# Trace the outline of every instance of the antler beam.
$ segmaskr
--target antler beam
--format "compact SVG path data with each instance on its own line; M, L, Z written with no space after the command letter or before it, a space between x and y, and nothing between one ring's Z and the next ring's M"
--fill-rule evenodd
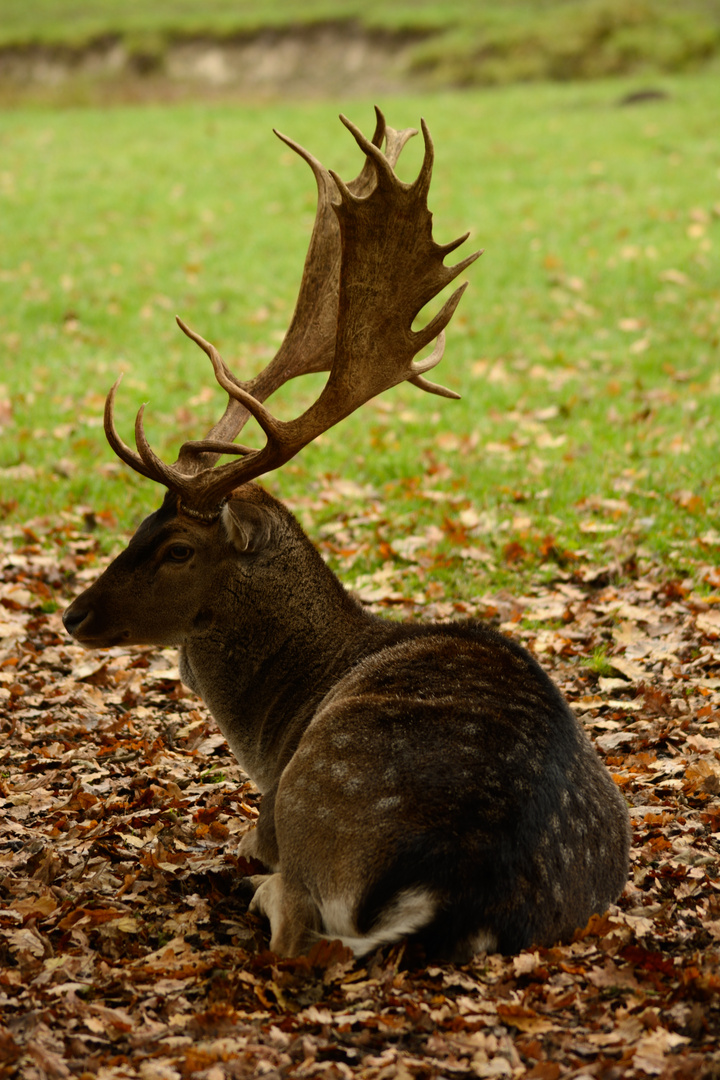
M358 178L347 184L289 138L278 136L311 166L318 186L318 209L294 316L283 344L272 362L254 379L244 383L233 375L214 346L178 319L181 329L208 354L217 380L230 398L224 415L203 440L183 444L176 465L166 465L153 453L144 433L142 408L135 424L136 451L123 442L114 425L115 383L106 400L105 429L109 442L119 457L135 470L177 492L184 509L209 518L233 489L281 466L315 438L380 393L406 380L428 392L458 397L424 377L442 359L445 331L466 286L459 286L425 327L413 332L412 323L422 309L478 257L480 251L447 268L443 260L468 237L440 246L432 238L432 216L426 204L433 166L433 146L427 126L422 122L425 151L419 174L411 184L400 181L393 170L402 148L415 131L390 129L378 109L374 138L370 141L345 116L340 118L366 156ZM262 402L281 385L297 375L329 369L329 377L318 399L300 416L286 423L275 418ZM249 416L255 417L267 440L259 450L233 443ZM414 358L435 339L433 354L421 361ZM238 455L241 460L215 465L222 454Z

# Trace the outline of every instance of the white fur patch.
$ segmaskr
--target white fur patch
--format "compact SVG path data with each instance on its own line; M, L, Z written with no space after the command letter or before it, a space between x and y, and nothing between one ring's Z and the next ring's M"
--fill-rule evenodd
M431 921L437 908L437 899L426 889L417 887L407 889L397 895L392 902L383 912L379 920L367 936L359 935L354 923L353 913L355 905L354 899L336 897L323 903L320 907L324 928L323 936L333 939L338 938L358 956L362 956L381 945L399 940L420 930Z
M484 952L488 953L495 952L497 948L497 936L487 929L483 929L476 932L470 939L469 946L473 954Z
M398 795L393 796L387 796L378 800L374 805L374 810L382 815L386 815L387 813L397 809L402 805L402 798Z

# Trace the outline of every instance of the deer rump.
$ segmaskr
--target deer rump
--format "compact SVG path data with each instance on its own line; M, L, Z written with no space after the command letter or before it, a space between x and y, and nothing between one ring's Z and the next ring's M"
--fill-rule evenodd
M365 158L360 173L348 184L287 137L280 137L310 165L319 191L316 217L293 320L276 356L251 381L237 379L214 346L181 322L181 328L207 355L229 403L205 439L183 443L174 466L163 463L146 440L141 408L135 422L135 450L124 442L114 423L115 383L106 400L104 427L110 445L127 466L168 489L161 508L143 521L127 548L63 614L66 629L88 648L138 644L179 645L182 680L202 697L239 761L264 795L257 827L242 838L240 853L260 860L271 873L254 877L253 910L271 919L271 948L288 955L304 952L318 936L339 937L360 955L383 943L416 934L433 954L461 961L482 948L509 952L566 938L620 894L628 873L629 819L623 800L580 725L551 681L525 650L482 624L403 625L374 618L349 597L286 508L254 483L375 396L403 382L444 398L459 396L425 377L443 357L444 334L466 286L458 286L426 325L412 329L420 315L477 257L477 252L448 267L444 260L464 242L435 243L427 200L435 151L423 121L424 157L415 181L401 182L393 167L414 129L392 130L379 111L372 141L342 118ZM294 420L280 421L263 404L279 387L302 374L329 372L319 398ZM258 449L234 441L252 415L266 440Z
M253 880L258 889L250 909L271 919L273 950L292 956L307 950L319 936L339 938L359 956L382 944L414 934L432 956L463 962L480 950L514 953L531 944L549 945L565 939L618 896L627 878L628 838L624 802L579 724L553 683L525 650L485 625L473 624L388 627L388 642L346 674L322 701L274 790L265 793L258 829L246 836L240 852L264 861L276 873Z

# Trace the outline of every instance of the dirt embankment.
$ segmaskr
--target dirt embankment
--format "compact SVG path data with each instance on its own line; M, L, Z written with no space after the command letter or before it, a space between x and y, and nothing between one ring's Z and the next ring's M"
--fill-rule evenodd
M108 35L80 47L60 45L27 45L0 48L0 92L6 99L32 97L63 99L134 97L233 96L259 100L289 95L309 98L340 94L344 96L386 94L421 88L421 80L410 71L411 52L423 35L369 31L354 23L330 23L306 28L264 30L220 39L198 38L172 40L153 47L153 43L131 45L119 35Z

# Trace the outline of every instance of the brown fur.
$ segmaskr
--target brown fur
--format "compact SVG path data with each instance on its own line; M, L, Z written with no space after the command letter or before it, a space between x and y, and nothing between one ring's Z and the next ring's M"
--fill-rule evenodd
M239 761L264 794L258 827L244 838L241 850L262 860L272 874L256 881L255 909L271 918L273 948L290 956L305 951L318 935L340 936L360 954L378 943L417 934L432 954L462 960L481 947L513 952L534 943L549 945L568 936L619 896L628 873L629 826L624 802L581 727L551 680L524 649L481 623L414 625L383 621L364 612L329 571L288 510L255 484L237 489L219 521L204 524L178 511L175 494L143 523L128 547L64 615L66 626L87 647L133 644L179 645L182 679L204 699Z

